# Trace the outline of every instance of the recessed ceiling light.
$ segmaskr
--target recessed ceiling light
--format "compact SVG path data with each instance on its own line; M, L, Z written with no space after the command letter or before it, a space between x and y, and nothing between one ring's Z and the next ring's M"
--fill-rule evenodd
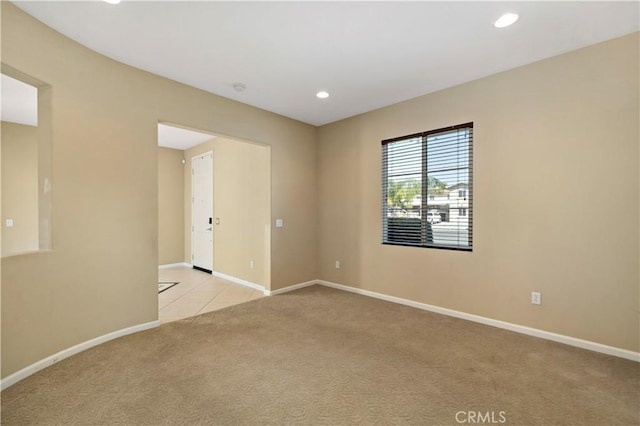
M102 0L105 2L111 4L119 4L121 0Z
M516 22L519 18L518 14L512 13L504 13L499 19L495 21L494 26L497 28L504 28L509 26Z
M233 86L234 90L238 92L242 92L246 89L246 85L242 83L234 83Z
M322 99L327 98L329 97L329 93L325 91L318 91L316 95L317 97Z

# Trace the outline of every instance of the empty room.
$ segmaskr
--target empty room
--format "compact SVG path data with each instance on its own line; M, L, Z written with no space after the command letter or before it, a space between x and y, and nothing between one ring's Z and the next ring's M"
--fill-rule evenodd
M640 2L257 2L96 0L73 2L1 1L1 339L0 420L3 425L353 425L388 424L639 425L640 417ZM181 134L202 133L197 142L163 143L165 126Z

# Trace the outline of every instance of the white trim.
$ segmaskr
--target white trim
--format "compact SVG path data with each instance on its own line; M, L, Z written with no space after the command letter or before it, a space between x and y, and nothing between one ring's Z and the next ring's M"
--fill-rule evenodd
M89 340L63 350L55 354L38 361L8 376L0 381L0 389L3 390L39 371L71 356L106 342L117 338L156 327L161 323L157 320L133 326L106 334Z
M212 271L211 274L213 275L244 286L260 291L264 292L265 291L264 287L258 284L248 281L232 276L215 271Z
M265 290L263 286L213 271L213 275L262 291L265 295L270 296L284 293L317 284L325 286L416 308L508 330L565 344L638 362L640 362L640 353L568 336L471 314L383 294L322 280L314 280L293 285L272 291ZM3 390L39 371L64 359L88 349L117 338L159 326L160 322L156 320L123 329L100 336L66 349L32 364L0 380L0 390Z
M264 290L264 295L269 296L277 295L306 287L317 284L321 284L321 282L317 280L309 281L297 284L282 288L271 291L269 290Z
M640 353L632 351L572 337L516 324L440 307L370 291L335 283L321 280L315 281L321 285L387 301L405 305L424 310L483 324L565 344L634 361L640 362Z
M185 267L192 268L192 264L184 262L180 263L176 263L160 265L157 267L162 270L163 269L168 269L181 267Z

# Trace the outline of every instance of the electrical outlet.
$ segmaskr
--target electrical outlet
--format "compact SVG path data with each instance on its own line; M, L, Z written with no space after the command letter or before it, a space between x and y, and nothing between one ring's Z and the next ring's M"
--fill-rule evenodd
M253 269L254 269L254 262L252 259L250 262L250 268Z
M531 295L531 303L536 305L540 305L541 303L541 294L538 292L532 292Z
M340 262L341 261L337 260L335 262L335 267L336 269L340 269Z

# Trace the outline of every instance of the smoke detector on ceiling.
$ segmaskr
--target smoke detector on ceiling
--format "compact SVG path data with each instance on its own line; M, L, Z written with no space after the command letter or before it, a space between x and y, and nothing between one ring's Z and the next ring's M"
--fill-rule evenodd
M246 85L242 83L234 83L232 87L233 87L235 91L239 92L243 92L246 88Z

